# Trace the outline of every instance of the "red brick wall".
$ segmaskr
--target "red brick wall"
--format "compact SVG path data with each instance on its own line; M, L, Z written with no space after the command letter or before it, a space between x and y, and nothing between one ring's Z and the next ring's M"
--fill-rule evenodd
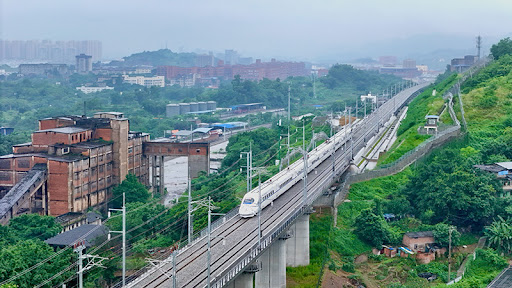
M66 162L61 162L50 160L48 162L49 177L48 175L48 186L50 205L50 214L55 216L70 212L69 208L71 204L69 202L71 197L69 189L69 181L72 179L70 174L71 168L72 163Z
M99 139L101 138L106 141L112 141L112 130L110 129L102 128L98 128L97 130L96 128L94 135L94 139Z
M57 143L70 144L71 140L70 134L57 133L53 132L40 132L36 133L32 133L32 144L35 145L40 145L45 146L52 145Z

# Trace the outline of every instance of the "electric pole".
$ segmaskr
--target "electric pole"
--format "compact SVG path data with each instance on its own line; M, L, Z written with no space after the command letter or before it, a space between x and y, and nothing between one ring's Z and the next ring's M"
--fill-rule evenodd
M451 266L451 244L452 240L451 239L453 228L451 225L449 228L449 246L448 253L449 251L448 268L448 283L450 282Z
M84 240L79 240L78 242L74 244L74 249L73 251L78 253L78 269L77 273L79 276L79 281L78 285L79 288L83 288L83 272L88 270L96 266L103 268L107 268L101 264L102 261L107 260L107 258L102 257L95 255L83 254L83 250L87 249L86 248ZM86 259L90 259L88 263L87 263L85 267L83 267L83 260ZM94 261L98 260L98 262Z
M110 208L108 214L109 219L110 217L111 211L118 211L122 212L122 231L110 231L108 235L109 241L110 239L110 233L121 233L122 235L122 287L126 287L126 206L125 193L123 193L123 199L122 208L120 209L116 209Z
M208 198L208 237L207 258L207 274L208 272L207 279L207 287L210 288L211 286L211 237L211 216L214 215L223 215L225 214L217 213L212 213L212 209L217 209L219 208L211 205L212 201L210 195Z
M303 196L303 205L306 206L307 192L307 170L308 154L305 147L305 123L303 118L303 159L304 165L303 170L304 168L304 173L303 178L304 176L303 183L304 181Z
M241 158L242 158L242 154L245 154L246 156L247 162L246 160L246 165L241 167L245 167L247 170L247 174L246 178L247 184L247 193L251 191L249 190L252 190L252 142L250 142L250 148L249 152L241 152L240 157Z

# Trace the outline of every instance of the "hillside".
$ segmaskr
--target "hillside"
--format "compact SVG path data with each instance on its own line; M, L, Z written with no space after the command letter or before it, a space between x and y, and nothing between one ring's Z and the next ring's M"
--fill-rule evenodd
M157 66L167 65L171 65L185 67L190 67L195 65L195 60L197 55L194 53L177 53L172 51L168 49L161 49L156 51L146 51L138 53L133 54L129 56L123 58L124 61L113 61L108 65L115 66L123 66L130 67L142 65Z
M408 287L445 287L448 279L448 260L446 255L441 255L428 264L419 264L416 260L407 258L376 256L371 253L371 248L386 245L400 248L403 233L432 230L437 244L446 247L449 227L454 227L452 243L457 249L453 251L450 279L454 279L463 260L468 257L465 276L461 281L451 286L457 288L484 287L505 267L512 254L512 241L507 235L512 235L512 198L503 193L502 184L493 174L481 171L472 166L478 164L492 164L496 162L512 160L512 55L505 55L492 62L463 84L461 97L468 126L467 131L454 141L434 150L428 155L400 173L351 185L347 201L338 206L337 225L328 232L329 251L323 259L324 267L322 287L334 287L327 283L342 283L348 287L356 287L361 284L367 287L403 288ZM444 102L440 95L459 79L460 75L453 74L441 80L410 103L407 117L399 130L399 139L385 160L390 163L425 140L417 134L416 128L424 123L424 116L428 113L439 112ZM490 248L475 249L477 238L487 235ZM417 275L421 272L435 273L438 279L430 283ZM399 220L389 222L384 220L383 213L393 213ZM454 98L458 119L462 118L459 99ZM319 229L317 220L312 220L311 229ZM440 116L446 122L450 122L449 117ZM304 284L289 287L310 287ZM471 254L475 250L476 260ZM432 94L434 87L438 93ZM289 279L292 284L297 279Z

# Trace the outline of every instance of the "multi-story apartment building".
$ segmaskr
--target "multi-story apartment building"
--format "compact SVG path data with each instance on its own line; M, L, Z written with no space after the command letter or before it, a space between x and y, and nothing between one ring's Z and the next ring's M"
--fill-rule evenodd
M149 87L153 86L164 87L165 85L165 77L163 76L155 76L151 77L139 76L133 76L123 75L123 82L130 84L135 84L144 86Z
M39 121L39 129L32 134L32 142L13 146L13 154L0 156L0 190L7 191L17 183L36 164L45 165L47 172L48 215L59 215L70 212L83 212L89 208L106 202L113 186L122 182L128 173L136 175L140 182L149 186L149 159L143 155L142 143L149 140L149 134L129 131L129 120L117 112L95 113L93 118L74 116L68 116L43 119Z

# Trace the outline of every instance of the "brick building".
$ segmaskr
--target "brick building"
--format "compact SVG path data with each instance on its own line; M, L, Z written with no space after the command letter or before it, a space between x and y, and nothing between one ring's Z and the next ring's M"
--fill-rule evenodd
M104 203L108 198L114 185L118 184L130 173L136 175L141 183L149 186L149 159L143 155L142 143L149 140L149 134L129 131L129 121L122 113L114 112L97 113L91 118L76 116L55 117L39 120L39 129L32 134L32 142L13 146L13 154L0 156L0 197L6 194L36 163L46 165L47 173L47 207L49 215L59 215L71 212L82 212L91 207Z
M219 77L217 78L232 79L236 75L240 75L241 79L258 81L267 78L273 80L278 79L276 78L285 79L291 76L310 76L310 71L306 67L304 62L283 62L272 59L271 62L262 62L261 60L257 59L255 63L247 65L236 65L224 64L221 60L217 66L195 67L161 66L157 67L156 72L157 75L163 76L167 79L177 79L185 75L194 74L200 75L200 78Z

